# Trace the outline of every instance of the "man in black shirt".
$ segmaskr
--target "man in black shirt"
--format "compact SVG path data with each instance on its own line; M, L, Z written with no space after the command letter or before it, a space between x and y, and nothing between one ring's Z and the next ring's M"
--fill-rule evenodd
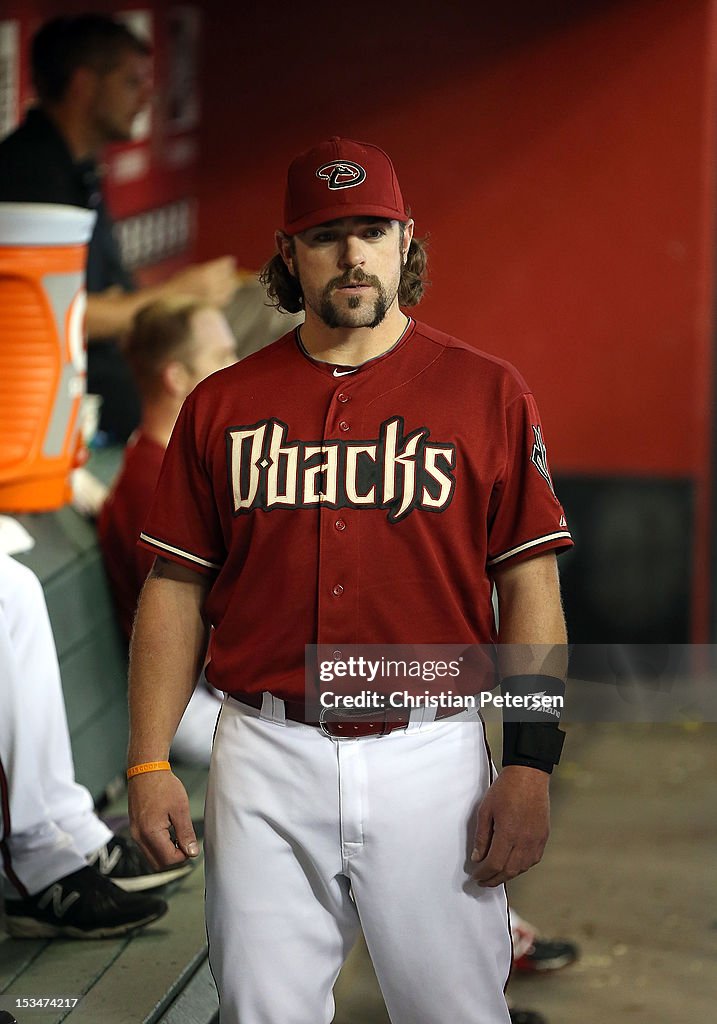
M130 140L134 120L151 96L148 47L124 25L107 16L88 14L54 19L40 29L32 42L31 63L38 105L29 111L24 122L0 144L0 201L61 203L94 209L98 215L89 247L87 267L88 390L103 396L100 426L113 441L125 441L140 420L140 401L117 339L127 330L136 311L157 298L181 292L220 306L227 302L236 287L235 261L228 256L186 269L160 285L138 290L123 263L103 196L97 161L105 143Z

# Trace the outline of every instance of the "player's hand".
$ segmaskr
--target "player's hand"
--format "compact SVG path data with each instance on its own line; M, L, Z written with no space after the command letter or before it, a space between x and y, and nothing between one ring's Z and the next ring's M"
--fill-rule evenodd
M491 786L480 804L472 859L476 864L473 876L481 886L494 887L519 875L540 861L548 838L550 826L549 775L537 769L513 765L505 767Z
M170 772L162 771L135 776L128 781L129 816L132 836L155 868L165 868L185 861L189 858L198 856L199 848L192 823L187 794L181 781Z
M184 293L211 304L221 307L227 304L239 285L236 267L236 260L231 256L224 256L201 264L193 265L181 271L171 279L173 291Z

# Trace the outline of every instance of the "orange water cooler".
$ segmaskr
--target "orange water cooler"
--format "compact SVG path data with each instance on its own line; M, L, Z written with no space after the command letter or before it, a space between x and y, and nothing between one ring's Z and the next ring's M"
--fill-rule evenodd
M96 213L76 207L44 204L0 203L0 512L48 511L62 506L70 497L69 476L81 452L80 408L86 385L85 309L86 305L85 276L86 252Z

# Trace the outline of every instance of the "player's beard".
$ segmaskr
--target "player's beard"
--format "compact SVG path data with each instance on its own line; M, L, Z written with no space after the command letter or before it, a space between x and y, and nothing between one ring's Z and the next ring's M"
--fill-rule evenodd
M365 274L359 269L330 281L323 291L317 312L324 324L330 328L361 327L375 328L383 321L396 296L395 292L391 297L378 277ZM347 303L348 311L342 310L331 296L335 289L358 284L366 285L375 288L376 296L372 304L368 304L361 295L350 296ZM363 314L353 312L362 309Z

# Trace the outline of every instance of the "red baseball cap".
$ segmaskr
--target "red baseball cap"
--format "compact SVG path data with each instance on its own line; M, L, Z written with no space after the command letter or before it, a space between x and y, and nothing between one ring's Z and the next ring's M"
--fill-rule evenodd
M373 145L352 140L333 137L296 157L289 166L286 188L283 229L286 234L292 235L322 223L343 217L372 216L407 221L409 217L392 162L384 151Z

